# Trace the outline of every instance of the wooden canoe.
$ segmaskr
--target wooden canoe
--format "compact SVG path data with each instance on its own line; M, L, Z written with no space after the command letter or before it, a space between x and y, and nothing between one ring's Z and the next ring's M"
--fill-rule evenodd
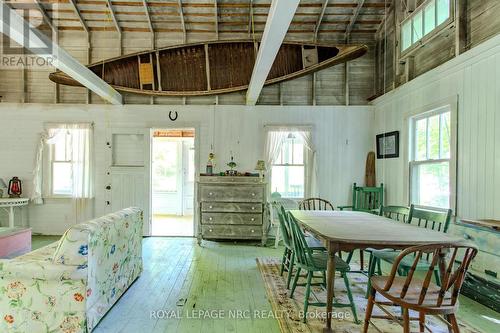
M118 91L149 95L172 96L194 96L219 94L244 90L248 88L259 44L251 40L234 40L232 41L217 41L179 45L127 55L98 62L87 67ZM367 52L367 45L331 45L315 43L284 42L280 49L265 84L267 85L297 78L334 65L358 58ZM50 80L63 85L80 86L82 85L63 72L57 71L49 75Z

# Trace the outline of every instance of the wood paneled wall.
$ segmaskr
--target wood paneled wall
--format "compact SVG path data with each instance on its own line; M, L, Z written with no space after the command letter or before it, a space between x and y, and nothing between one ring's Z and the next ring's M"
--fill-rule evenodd
M399 61L400 37L396 35L395 11L399 10L400 21L410 14L409 10L412 3L421 4L425 0L407 0L399 1L393 1L393 4L388 12L386 21L381 26L377 36L375 49L377 50L376 63L376 84L375 91L380 95L395 88L407 82L404 61ZM500 33L500 0L457 0L461 3L466 2L465 50L469 50L490 38ZM446 29L436 37L410 53L413 58L413 78L425 73L455 57L455 32L457 22L454 22L450 28Z
M500 142L500 72L500 34L482 44L439 67L432 70L374 101L376 118L375 125L375 134L397 130L403 132L408 125L405 121L405 114L414 110L425 110L428 105L445 105L451 100L457 100L458 137L457 148L457 213L458 217L477 219L483 218L500 219ZM384 182L387 192L387 204L408 204L405 171L408 167L408 161L404 161L404 153L408 148L408 143L402 136L400 146L401 158L377 160L377 174L378 182Z
M264 105L346 105L344 64L317 72L315 87L315 99L313 95L313 75L263 88L258 104ZM7 69L0 67L0 94L3 102L53 103L55 99L55 84L48 79L48 75L54 69L28 69L26 83L23 82L23 71L18 69ZM374 94L375 42L372 35L355 34L350 42L367 44L370 49L366 55L351 62L349 76L350 90L349 105L366 105L368 97ZM125 104L175 104L212 105L216 104L229 105L245 105L245 92L238 92L217 96L188 97L184 99L180 97L153 97L123 93ZM89 55L91 63L121 55L119 40L115 32L90 32L90 51ZM88 47L85 33L77 31L60 31L59 36L59 44L83 64L87 64ZM132 32L123 32L122 53L127 54L152 49L150 35L146 33ZM58 103L68 103L87 104L87 92L86 88L59 85ZM158 33L156 43L158 48L183 43L181 34ZM189 38L188 42L212 40L212 36L197 35ZM90 97L90 104L100 104L104 103L100 97L92 93ZM294 40L311 42L309 35L287 37ZM323 33L320 41L338 44L338 40L329 39L327 34ZM247 34L234 33L226 38L248 38Z
M263 159L264 137L264 125L311 125L317 150L318 182L319 195L331 201L336 205L349 204L351 182L363 183L366 154L371 149L373 141L372 127L374 118L373 108L369 106L329 107L325 106L311 107L298 106L294 107L259 106L253 107L229 106L143 106L128 105L123 107L106 105L18 104L0 103L1 124L0 139L0 177L6 179L17 175L23 180L26 196L30 193L36 146L45 122L94 122L96 182L95 215L102 215L105 210L105 188L107 181L109 147L105 144L111 128L130 128L134 129L157 128L196 128L200 144L198 151L199 170L203 172L212 145L216 156L217 170L225 170L232 150L240 171L253 171L257 159ZM30 223L34 232L49 234L60 234L70 225L74 223L74 209L70 200L48 200L47 205L30 207ZM168 115L170 110L179 112L176 122L169 121Z

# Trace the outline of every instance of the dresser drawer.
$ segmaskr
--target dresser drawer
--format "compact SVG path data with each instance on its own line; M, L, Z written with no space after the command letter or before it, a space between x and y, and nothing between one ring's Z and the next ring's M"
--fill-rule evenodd
M245 213L241 214L237 213L202 213L201 220L202 224L216 224L239 225L262 225L262 214L253 214Z
M208 202L202 202L201 207L202 212L238 212L257 213L261 213L263 208L261 203L242 203Z
M246 226L238 225L240 226L220 225L202 225L202 232L203 238L222 239L226 238L233 239L260 239L262 236L262 230L260 226Z
M232 202L262 202L264 197L264 192L262 186L246 185L231 186L217 185L202 185L200 189L200 195L201 201L209 201Z

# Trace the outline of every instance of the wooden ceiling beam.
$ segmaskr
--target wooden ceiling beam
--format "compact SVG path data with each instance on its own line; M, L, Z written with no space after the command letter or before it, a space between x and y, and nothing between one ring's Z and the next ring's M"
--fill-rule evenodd
M219 28L218 11L218 7L217 0L214 0L215 19L215 28L216 38L218 41L219 37Z
M345 39L346 43L350 42L349 41L350 35L356 22L359 15L365 3L365 0L358 0L358 2L357 6L354 11L349 24L348 25L346 30Z
M329 1L330 0L323 0L323 6L321 10L320 14L316 23L315 26L313 41L316 42L322 21L326 11Z
M117 31L121 37L121 32L122 32L114 11L111 0L106 0L106 4L109 10L110 15Z
M77 5L75 0L69 0L69 1L73 8L73 10L79 20L79 21L82 26L84 31L88 34L89 32L88 26L87 25L81 14L81 13Z
M182 0L177 0L178 7L178 11L180 18L181 22L181 26L183 34L183 43L186 43L187 39L187 34L185 21L183 9L183 5Z
M249 13L248 30L248 34L251 38L254 25L254 19L253 4L253 0L249 0Z
M2 1L0 4L0 31L13 40L21 45L36 55L51 62L53 66L65 73L112 104L123 104L122 95L85 66L80 63L56 43L37 29L33 27L19 15L16 11L11 9ZM24 45L27 30L29 33L29 41L28 45ZM9 17L9 21L5 22L3 17ZM4 31L4 27L9 27L6 31Z
M57 27L55 26L54 26L52 18L50 17L45 9L39 0L34 0L44 19L51 29L51 30L55 32L57 31Z
M265 82L284 39L286 35L291 22L298 7L300 0L273 0L271 5L258 52L246 96L246 105L255 105L259 97Z
M152 22L151 17L149 12L149 8L147 2L147 0L142 0L142 3L144 7L145 12L147 19L148 26L152 35L152 40L154 41L155 39L155 33ZM123 22L121 21L120 21L118 22ZM152 43L154 44L154 42Z

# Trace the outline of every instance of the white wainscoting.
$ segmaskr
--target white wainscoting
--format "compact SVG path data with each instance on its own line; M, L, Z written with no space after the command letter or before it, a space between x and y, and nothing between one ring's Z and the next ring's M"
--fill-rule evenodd
M405 114L414 110L424 108L428 105L435 105L453 99L458 100L457 205L457 213L458 217L477 218L500 218L500 124L500 34L482 44L437 68L423 75L374 101L376 117L375 124L375 134L397 130L403 131ZM385 183L387 190L387 204L406 204L405 170L408 166L403 153L408 146L407 142L401 141L401 158L377 161L377 179Z
M264 125L272 124L313 125L313 139L316 144L318 155L318 184L319 195L330 200L337 206L349 203L350 190L352 182L363 183L366 153L373 148L374 134L372 129L374 121L373 108L369 106L351 106L347 107L325 106L318 107L302 106L293 107L263 106L250 107L240 106L180 106L140 105L113 106L107 105L16 104L0 103L0 177L8 180L13 176L18 176L24 181L25 195L30 193L35 150L39 135L45 122L95 122L96 184L95 215L105 214L107 196L105 187L109 182L109 149L107 144L111 128L145 129L150 128L195 128L198 143L196 160L200 171L204 171L207 158L212 145L216 156L216 170L224 170L232 150L240 171L252 171L258 159L262 159L264 142L263 133ZM72 202L51 200L42 206L30 206L30 222L34 232L49 234L60 234L74 222ZM178 119L174 123L168 119L169 111L178 111Z

